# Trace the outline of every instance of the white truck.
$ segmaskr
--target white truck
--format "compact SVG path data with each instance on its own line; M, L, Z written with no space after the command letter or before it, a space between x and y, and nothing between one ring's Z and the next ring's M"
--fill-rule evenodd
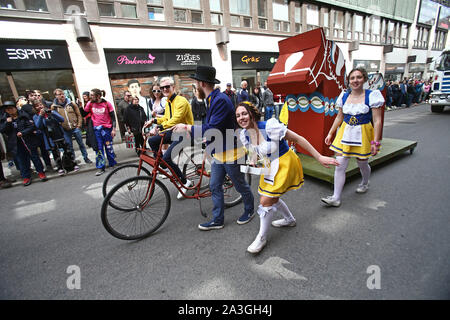
M435 73L430 100L431 102L431 112L442 112L445 106L450 106L450 50L444 50L441 54L437 61L435 63L435 68L434 66Z

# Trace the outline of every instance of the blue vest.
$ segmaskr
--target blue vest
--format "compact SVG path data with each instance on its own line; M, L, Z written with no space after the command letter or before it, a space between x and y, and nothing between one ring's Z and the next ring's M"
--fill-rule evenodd
M345 122L350 125L360 125L368 123L372 121L372 109L370 108L369 96L372 91L370 90L365 90L365 103L369 108L369 112L365 114L355 115L355 116L347 114L344 114L344 122ZM348 90L343 96L342 99L342 105L344 105L350 93Z

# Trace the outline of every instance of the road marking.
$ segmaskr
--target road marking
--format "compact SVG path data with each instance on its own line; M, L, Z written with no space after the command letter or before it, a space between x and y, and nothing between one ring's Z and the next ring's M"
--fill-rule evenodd
M211 298L219 300L226 299L232 299L238 295L235 289L224 279L216 278L207 281L198 287L197 288L189 287L188 289L189 291L186 296L186 299L191 300L203 299L207 298Z
M265 276L282 279L291 280L302 280L307 281L307 278L296 273L284 267L283 265L288 265L292 264L288 261L279 257L269 257L263 264L259 265L252 265L252 268L257 272Z
M46 202L42 202L34 203L26 205L23 205L24 201L20 201L15 204L19 205L19 208L14 209L15 218L18 219L23 219L28 217L35 216L40 214L49 212L56 209L56 201L57 200L53 199Z
M334 234L339 232L358 222L360 218L356 215L350 212L341 209L329 208L330 214L326 216L318 218L316 222L313 225L314 227L323 232L331 234Z

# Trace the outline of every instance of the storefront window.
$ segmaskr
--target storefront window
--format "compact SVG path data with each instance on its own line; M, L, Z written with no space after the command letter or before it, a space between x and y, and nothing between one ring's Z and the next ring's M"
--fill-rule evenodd
M54 98L53 93L54 89L59 88L64 89L71 99L77 98L75 85L72 72L71 70L41 70L39 71L22 71L12 72L12 77L19 95L25 95L25 92L29 90L40 90L45 99L48 100L53 101Z
M7 74L4 72L0 72L0 104L2 104L6 101L15 101L15 99L10 87L9 83L7 79Z
M48 12L48 9L45 0L24 0L24 2L26 10L32 11L47 12Z

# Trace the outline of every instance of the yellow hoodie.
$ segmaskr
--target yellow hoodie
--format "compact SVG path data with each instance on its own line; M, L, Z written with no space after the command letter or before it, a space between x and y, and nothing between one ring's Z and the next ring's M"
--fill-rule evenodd
M182 123L192 125L194 124L193 115L192 110L190 104L187 99L179 95L176 95L171 102L168 98L167 100L164 114L161 118L157 118L157 124L163 126L164 130L170 128L178 123Z

